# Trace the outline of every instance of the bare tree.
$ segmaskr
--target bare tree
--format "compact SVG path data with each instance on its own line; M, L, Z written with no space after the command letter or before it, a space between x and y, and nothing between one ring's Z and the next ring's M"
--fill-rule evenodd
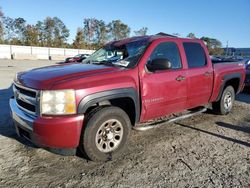
M64 24L62 20L61 21L58 17L54 17L53 19L54 23L53 34L53 45L57 47L65 47L65 45L69 36L69 31L65 24Z
M108 29L104 21L102 20L97 20L96 35L96 39L97 39L96 41L98 45L102 45L107 42L108 38Z
M89 47L94 48L102 46L102 45L108 41L108 28L104 21L93 18L85 18L83 24L84 22L84 29L83 27L84 33L84 37L86 44L88 44Z
M203 40L206 44L210 55L221 55L225 52L224 51L222 48L222 43L217 39L206 37L202 37L201 40Z
M24 18L18 17L20 18L16 18L14 21L14 29L16 42L13 43L17 44L23 44L25 39L24 38L24 34L26 27L26 20Z
M56 17L50 18L52 17L47 17L43 22L39 21L38 21L36 25L38 33L38 38L41 44L41 46L58 47L65 47L69 36L69 31L63 21Z
M189 38L195 39L196 38L195 34L191 32L192 33L190 33L186 36Z
M92 44L94 43L95 33L97 25L97 20L94 18L85 18L83 22L84 26L84 37L86 41L88 44Z
M82 28L78 28L77 31L75 38L72 45L74 47L72 48L76 48L78 49L83 48L85 47L84 36L84 32Z
M142 36L147 35L148 28L146 27L142 27L142 28L136 31L134 31L135 36Z
M0 42L2 43L4 39L3 40L4 32L3 19L4 15L2 11L2 9L0 6Z
M172 35L179 37L181 36L180 33L173 33Z
M24 44L27 45L31 46L35 46L39 45L39 32L36 26L28 24L25 29L24 36L25 40Z
M130 33L130 27L122 22L121 20L115 20L111 21L108 25L108 27L110 35L111 40L118 40L123 39L129 37Z
M55 24L53 19L50 17L46 17L43 23L44 24L43 31L45 41L45 45L50 47L53 46L53 29Z
M43 22L42 21L38 21L35 26L37 30L38 34L38 45L41 46L45 46L46 41L44 31L44 27L45 27Z
M3 17L3 21L4 35L4 39L6 43L10 43L10 42L15 36L14 21L15 20L9 17Z

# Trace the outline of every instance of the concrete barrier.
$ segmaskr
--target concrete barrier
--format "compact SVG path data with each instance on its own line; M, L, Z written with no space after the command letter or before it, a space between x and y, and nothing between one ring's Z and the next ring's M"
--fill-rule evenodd
M11 59L11 55L10 51L11 51L10 45L0 45L0 58L3 59Z
M71 57L81 53L91 54L95 51L93 50L79 49L57 48L44 47L28 46L27 46L7 45L0 45L0 59L26 59L30 60L43 59L47 59L51 58L53 60L63 60L67 57Z
M11 59L11 54L4 53L0 52L0 59Z
M37 55L31 54L26 54L14 53L13 55L13 59L20 60L37 60L37 58L38 60Z
M61 55L51 55L50 58L50 60L56 60L57 61L64 60L68 57L67 56Z

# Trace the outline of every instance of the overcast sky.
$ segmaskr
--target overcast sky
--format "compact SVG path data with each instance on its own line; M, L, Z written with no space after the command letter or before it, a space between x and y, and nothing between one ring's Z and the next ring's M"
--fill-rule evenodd
M197 37L207 36L219 39L225 47L228 40L229 46L238 47L250 47L250 0L189 0L132 0L125 0L121 1L117 0L56 0L0 0L0 5L5 15L13 18L22 17L30 24L34 24L39 20L43 20L47 16L56 16L63 20L66 25L70 30L70 36L69 43L75 37L76 29L83 26L83 18L92 17L103 20L107 23L115 19L119 19L130 26L132 31L137 30L144 26L149 28L148 34L155 34L161 31L171 34L178 33L184 38L190 32L195 33Z

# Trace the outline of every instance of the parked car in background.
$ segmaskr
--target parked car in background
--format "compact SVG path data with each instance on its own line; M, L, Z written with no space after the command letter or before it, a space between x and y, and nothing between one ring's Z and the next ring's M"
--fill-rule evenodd
M78 62L82 62L82 61L90 56L90 54L79 54L73 57L69 57L65 59L64 63Z
M250 87L250 59L248 59L245 61L246 65L246 77L245 82L245 86L248 90Z
M245 63L246 72L245 85L245 89L249 90L250 88L250 58L244 58L236 57L232 57L216 56L210 56L212 63L216 64L217 63L226 63L241 62Z
M216 64L217 63L222 63L237 62L243 62L245 61L241 58L233 57L219 56L210 56L212 62Z
M245 66L250 65L250 57L249 59L245 59L245 63L247 65Z

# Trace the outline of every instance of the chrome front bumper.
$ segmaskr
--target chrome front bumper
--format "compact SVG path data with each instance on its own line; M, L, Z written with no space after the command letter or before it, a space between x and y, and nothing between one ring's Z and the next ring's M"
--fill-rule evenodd
M35 119L35 117L26 113L18 108L18 105L15 99L13 98L11 98L9 102L10 107L11 111L12 118L14 122L15 126L21 127L30 132L33 132L33 123ZM19 135L19 132L18 133Z
M62 134L60 135L56 137L56 136L49 137L46 132L43 136L44 131L40 134L35 134L33 130L34 123L37 117L26 113L18 108L18 104L17 104L15 99L11 98L9 102L9 103L11 110L11 114L17 134L22 137L24 137L33 143L38 146L43 147L49 151L50 151L57 154L64 155L75 155L76 153L76 147L71 147L67 148L61 147L54 147L54 145L58 144L58 137L60 141L63 136L64 132L60 133ZM68 140L73 142L75 141L73 140L77 138L74 134L72 138L73 139L69 138ZM64 126L61 122L57 123L61 126ZM49 127L44 125L44 129L46 129ZM65 126L70 127L68 122ZM49 130L48 128L48 133L49 132L53 132ZM77 141L77 145L79 143L78 139ZM48 126L50 127L53 128L53 126ZM64 140L62 138L62 143ZM78 122L75 124L78 125ZM66 140L66 144L68 144L67 142ZM64 130L66 129L61 129Z

